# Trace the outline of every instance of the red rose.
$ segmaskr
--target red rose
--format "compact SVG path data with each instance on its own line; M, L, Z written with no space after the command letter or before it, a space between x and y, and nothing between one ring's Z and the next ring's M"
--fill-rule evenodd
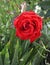
M41 17L32 11L27 11L25 12L24 12L14 19L14 25L16 29L16 36L17 36L22 40L28 40L29 38L30 42L32 42L38 38L39 38L39 37L41 34L42 25L42 21Z

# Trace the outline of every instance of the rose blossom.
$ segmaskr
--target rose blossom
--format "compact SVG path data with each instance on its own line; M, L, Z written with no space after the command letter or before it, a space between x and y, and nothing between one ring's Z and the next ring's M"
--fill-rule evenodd
M32 11L28 11L21 13L19 16L14 19L14 24L16 31L16 36L20 38L22 40L30 40L30 42L32 42L36 40L36 39L40 37L41 33L42 25L42 18L34 12Z

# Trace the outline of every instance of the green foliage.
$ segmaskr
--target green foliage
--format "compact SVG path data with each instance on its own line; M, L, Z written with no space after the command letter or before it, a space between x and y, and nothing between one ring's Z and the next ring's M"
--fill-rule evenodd
M46 65L42 62L46 57L46 52L50 52L48 49L49 47L50 49L50 1L48 0L43 0L45 1L41 0L2 0L0 2L0 65ZM35 12L43 17L43 23L42 36L34 42L31 44L30 43L27 39L27 41L18 39L15 35L15 30L13 24L13 20L15 16L19 15L21 7L20 9L21 2L22 3L25 1L27 2L27 9L25 10L34 10ZM37 5L37 9L36 7Z

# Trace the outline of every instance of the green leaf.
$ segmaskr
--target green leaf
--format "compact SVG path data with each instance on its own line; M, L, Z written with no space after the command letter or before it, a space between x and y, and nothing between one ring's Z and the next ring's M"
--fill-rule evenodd
M6 49L5 57L4 61L4 65L10 65L10 61L9 56L8 49Z
M10 41L9 50L8 48L10 57L11 62L9 63L11 63L13 58L15 47L17 40L17 38L15 36L15 30L13 28L10 32Z
M27 52L30 45L30 41L28 40L26 41L25 39L22 43L21 41L22 45L21 46L23 50L23 54L24 52L25 54L26 50Z
M43 9L47 9L45 10L50 9L50 1L41 1L37 4L40 5Z
M49 9L45 15L45 18L50 17L50 11Z
M11 64L12 65L18 65L19 62L18 57L18 53L19 47L19 43L18 40L15 48L14 56Z
M0 54L0 65L3 65L1 54L1 51Z
M43 60L42 54L44 53L44 50L42 48L39 48L39 52L37 52L33 59L32 65L40 65L40 63ZM40 53L39 53L40 52ZM41 54L41 55L40 55Z
M33 50L33 47L30 51L26 52L25 53L21 59L20 58L20 62L21 60L20 65L25 65L25 64L30 56Z
M25 65L32 65L31 61L30 61Z

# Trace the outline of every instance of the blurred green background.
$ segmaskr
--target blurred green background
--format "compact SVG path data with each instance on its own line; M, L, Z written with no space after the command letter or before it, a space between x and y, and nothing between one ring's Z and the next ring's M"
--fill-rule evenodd
M49 62L47 59L46 55L48 54L45 54L49 52L50 54L50 49L49 51L50 48L50 0L0 0L0 65L46 65L48 61L49 63L50 61L50 56L49 58ZM26 10L33 10L34 11L42 17L43 17L43 23L42 36L34 42L33 42L31 45L29 41L22 41L15 36L15 30L13 24L13 19L18 15L21 13L21 4L24 2L26 2L27 5ZM46 59L46 64L45 62Z

